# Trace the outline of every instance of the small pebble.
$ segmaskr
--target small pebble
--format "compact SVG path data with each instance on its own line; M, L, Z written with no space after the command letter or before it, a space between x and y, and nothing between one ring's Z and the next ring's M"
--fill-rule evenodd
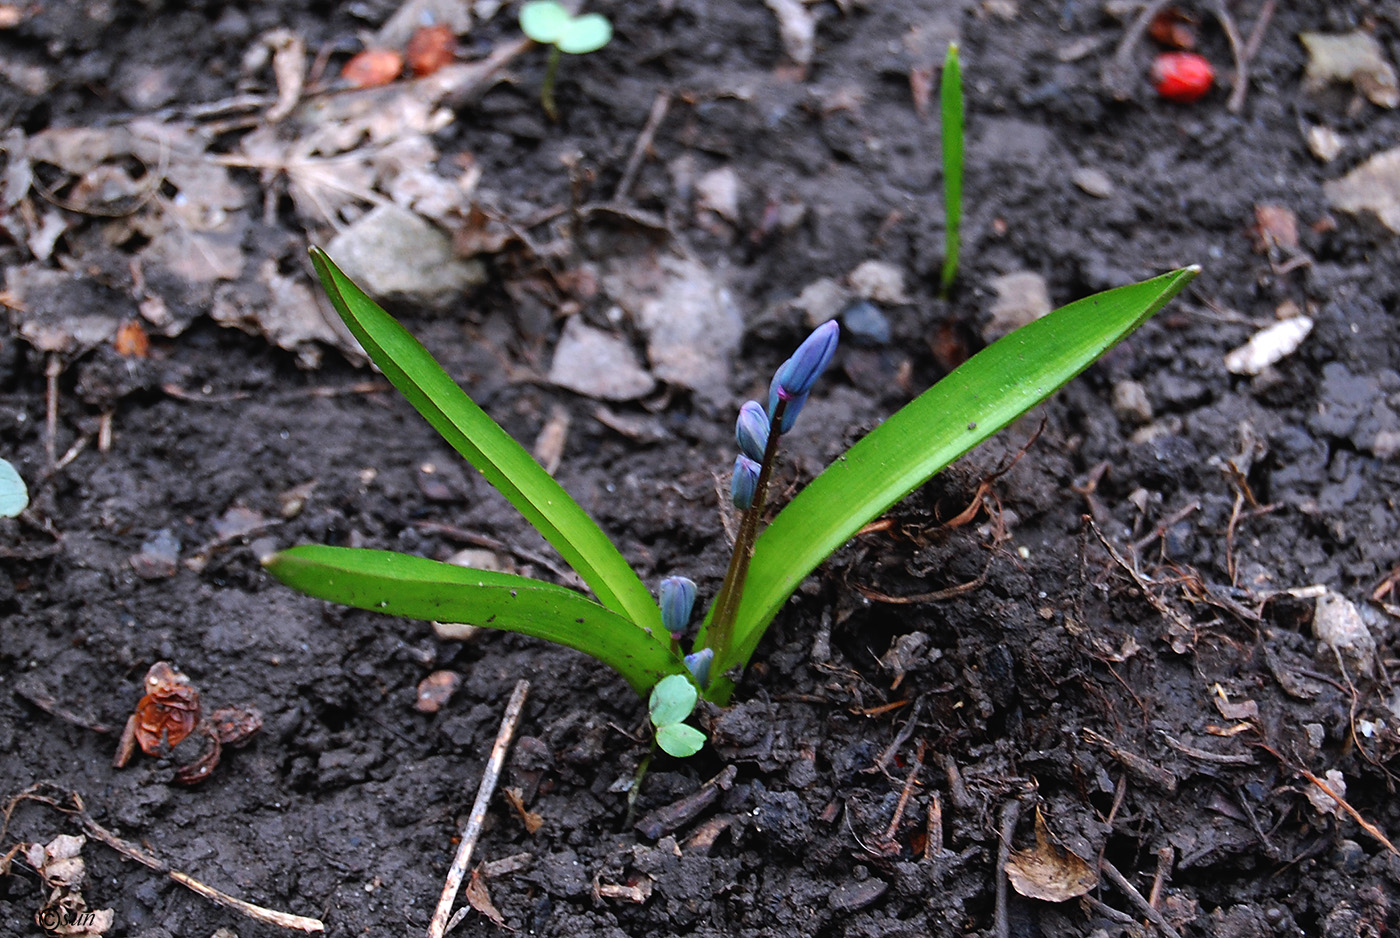
M1087 194L1100 198L1108 198L1113 195L1115 188L1111 178L1103 171L1093 167L1080 167L1073 172L1071 177L1073 182Z
M855 344L862 345L884 345L891 341L891 328L888 318L878 307L868 301L861 301L849 306L840 318L846 333Z

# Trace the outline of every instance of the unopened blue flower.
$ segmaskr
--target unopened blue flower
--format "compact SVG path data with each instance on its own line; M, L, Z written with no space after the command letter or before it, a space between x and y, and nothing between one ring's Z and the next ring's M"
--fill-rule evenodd
M711 667L714 657L714 651L710 648L706 648L700 651L684 656L684 663L694 676L702 689L708 686Z
M731 498L734 506L746 511L751 505L754 498L761 469L759 463L742 454L736 457L731 486Z
M663 579L660 584L659 595L663 625L670 633L680 633L685 630L690 620L697 592L696 584L688 578L680 576L674 576Z
M756 461L762 462L768 442L770 427L769 418L762 405L755 401L748 401L741 408L736 426L736 437L738 445L743 454Z
M809 392L829 363L834 354L839 339L839 324L834 320L830 320L819 327L802 343L794 353L778 370L775 376L775 384L779 398L790 401Z
M797 396L788 398L779 427L780 434L790 432L809 395L805 393ZM777 405L780 398L779 375L775 375L770 385L768 412L770 416L776 412Z

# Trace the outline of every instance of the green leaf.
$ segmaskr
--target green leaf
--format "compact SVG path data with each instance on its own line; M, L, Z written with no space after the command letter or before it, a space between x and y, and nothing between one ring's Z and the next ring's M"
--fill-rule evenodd
M694 709L698 699L698 691L692 682L682 675L671 675L661 680L652 690L649 702L649 714L652 724L658 727L684 721Z
M319 248L311 248L312 259L335 308L357 340L386 377L429 423L473 466L516 507L588 585L604 605L642 627L661 631L660 611L647 589L604 533L556 481L526 451L474 403L415 338L358 287Z
M8 460L0 459L0 517L11 518L20 515L30 503L27 487L22 477Z
M787 505L757 541L729 649L716 649L715 674L746 663L778 609L815 567L862 528L942 469L1056 391L1173 298L1200 272L1194 266L1082 299L1020 329L989 346L876 428L841 456ZM732 686L717 679L706 695L722 704ZM706 647L708 620L694 647Z
M573 54L584 54L598 50L607 44L612 36L612 26L606 17L598 13L590 13L572 19L557 37L555 44L563 52Z
M685 758L695 754L704 746L705 736L701 731L683 723L670 723L656 728L656 742L662 750L677 758Z
M563 5L555 0L532 0L522 5L519 15L519 23L523 32L531 39L541 44L555 44L564 33L573 17Z
M304 544L276 554L264 562L267 570L284 583L313 597L379 613L443 622L463 623L521 633L574 648L598 659L618 671L639 694L645 694L663 677L676 674L683 683L689 683L684 663L670 651L668 634L663 642L604 607L571 590L534 579L466 568L394 552Z
M945 256L941 279L941 292L945 298L958 271L962 206L964 145L964 100L957 44L951 44L948 49L943 69L940 89L942 154L944 178L945 238Z

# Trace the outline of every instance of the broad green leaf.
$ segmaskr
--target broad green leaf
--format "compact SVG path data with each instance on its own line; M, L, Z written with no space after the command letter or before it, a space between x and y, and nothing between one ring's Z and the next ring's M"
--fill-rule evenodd
M679 723L686 719L694 709L698 699L698 692L693 683L682 675L671 675L660 681L652 690L649 702L649 717L654 726L660 727L668 724Z
M555 0L532 0L522 5L519 15L519 23L523 32L531 39L541 44L555 44L564 33L573 18L566 8Z
M652 596L609 539L565 490L512 438L469 398L413 336L352 282L319 248L312 248L311 255L322 282L340 316L363 348L392 384L447 441L522 513L590 587L602 604L642 627L661 631L660 612Z
M777 610L816 566L862 528L942 469L1059 389L1173 298L1198 274L1195 266L1082 299L1016 331L987 347L875 429L842 455L786 506L757 541L729 648L718 652L714 667L717 674L747 662ZM706 696L722 703L732 686L716 679ZM706 630L702 630L695 647L706 647Z
M22 477L8 460L0 459L0 517L11 518L20 515L30 503L27 487Z
M656 742L662 750L677 758L686 758L697 753L704 746L705 736L701 731L684 723L670 723L656 728Z
M645 694L665 675L678 675L688 685L684 663L669 650L669 635L661 642L624 618L585 597L563 587L528 578L461 567L401 553L304 544L278 553L264 562L269 572L287 585L317 598L380 613L443 622L463 623L516 632L571 647L592 656L618 671L639 694Z
M945 298L956 275L959 261L962 205L964 144L964 101L957 44L949 45L945 59L940 88L942 154L944 177L945 238L945 258L942 270L941 289Z
M584 54L598 50L607 44L612 36L612 26L608 19L599 13L588 13L571 20L560 33L555 43L562 52L573 54Z

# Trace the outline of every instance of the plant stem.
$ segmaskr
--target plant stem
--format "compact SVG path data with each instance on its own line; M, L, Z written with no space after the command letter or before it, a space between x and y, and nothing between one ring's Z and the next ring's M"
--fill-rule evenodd
M554 89L558 67L561 57L561 50L556 46L551 46L550 53L541 89L541 104L549 119L553 122L557 122L558 116L554 95Z
M712 680L728 668L726 657L759 527L766 503L766 497L780 439L782 418L788 402L779 397L770 421L770 430L753 499L748 509L744 513L723 584L715 602L715 614L708 628L708 647L714 651L714 674Z

